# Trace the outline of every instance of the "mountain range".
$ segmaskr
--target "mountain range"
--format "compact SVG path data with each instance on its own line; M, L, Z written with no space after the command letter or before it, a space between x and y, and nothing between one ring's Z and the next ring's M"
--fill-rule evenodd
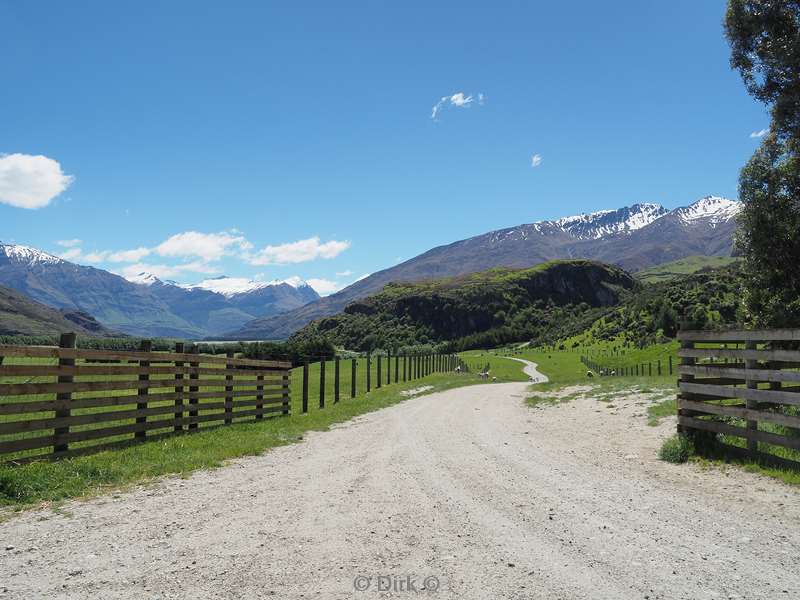
M260 283L228 278L204 281L205 286L182 286L142 273L132 281L104 270L75 264L50 254L22 245L0 244L0 284L17 291L42 304L64 311L79 311L92 316L109 329L137 336L195 338L214 336L238 327L256 318L270 316L296 308L319 298L313 288L301 281Z
M551 260L582 258L614 264L632 272L689 256L730 256L733 251L733 237L736 227L736 217L741 207L740 202L714 196L706 196L687 206L669 210L657 204L638 204L614 210L606 210L497 230L434 248L405 262L366 277L336 293L277 316L256 319L225 335L236 339L284 339L315 319L340 313L349 303L378 292L391 282L414 282L427 279L456 276L497 267L525 268Z

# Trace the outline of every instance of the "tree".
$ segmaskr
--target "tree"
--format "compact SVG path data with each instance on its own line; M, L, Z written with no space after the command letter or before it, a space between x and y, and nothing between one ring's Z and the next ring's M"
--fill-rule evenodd
M731 66L739 71L749 92L770 108L771 124L769 133L741 173L739 187L743 210L739 217L737 244L744 257L745 303L749 320L759 326L800 326L800 0L729 0L725 23L726 34L731 46Z

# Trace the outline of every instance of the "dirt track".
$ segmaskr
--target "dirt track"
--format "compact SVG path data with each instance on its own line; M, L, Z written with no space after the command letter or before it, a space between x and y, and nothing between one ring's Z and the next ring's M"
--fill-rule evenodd
M437 598L800 598L800 509L797 492L777 482L739 471L668 465L655 459L656 448L675 423L650 428L636 397L617 402L614 411L591 399L534 409L523 404L527 384L489 384L420 397L360 418L328 432L310 434L303 443L232 463L230 467L94 500L67 504L60 515L49 511L27 512L0 525L0 598L323 598L414 597L412 592L378 593L376 576L389 576L396 587L409 575L418 589L429 575L438 580ZM368 592L353 591L358 576L373 577Z

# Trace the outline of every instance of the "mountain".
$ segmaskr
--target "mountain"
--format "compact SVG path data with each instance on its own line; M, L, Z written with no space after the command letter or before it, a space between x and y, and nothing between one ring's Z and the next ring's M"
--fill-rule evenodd
M415 283L390 283L379 293L349 304L342 313L314 321L296 333L291 339L299 342L323 337L336 345L361 351L446 342L454 342L453 349L492 346L512 341L563 335L565 326L579 324L585 328L600 315L600 309L618 304L623 293L640 287L630 275L619 268L587 260L550 261L527 269L517 270L498 268L482 272Z
M111 335L110 331L105 328L90 316L80 312L60 311L37 302L21 293L6 287L0 286L0 335L28 335L32 336L51 335L67 332L71 332L98 337Z
M300 280L259 282L240 278L222 277L211 279L192 285L182 285L169 281L162 281L151 274L141 273L132 280L149 288L150 292L193 326L203 330L208 335L218 335L259 317L271 316L292 310L319 299L319 295L306 283Z
M735 217L741 207L739 202L708 195L685 207L669 210L657 204L639 204L614 210L607 210L549 221L543 221L490 232L435 248L400 264L373 274L332 295L276 317L257 319L225 336L240 339L284 339L314 319L339 313L351 302L379 291L390 282L411 282L481 271L495 267L524 268L555 259L585 258L617 265L631 272L693 255L714 256L730 256L732 252Z
M708 270L713 270L737 264L741 259L735 257L713 256L709 257L703 256L692 256L645 269L636 273L635 277L640 282L653 284L668 281L686 275Z
M164 282L144 272L131 281L98 268L77 265L34 248L20 245L0 244L0 284L18 291L45 305L59 309L84 312L111 329L138 336L203 338L236 328L253 319L296 308L320 297L304 282L255 284L248 289L239 289L226 294L199 286L187 288L171 282ZM220 279L216 285L225 284Z

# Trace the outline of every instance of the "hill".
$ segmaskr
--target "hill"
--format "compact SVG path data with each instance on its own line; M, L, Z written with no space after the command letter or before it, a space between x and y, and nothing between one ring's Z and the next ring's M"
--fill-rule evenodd
M87 314L73 311L60 311L37 302L15 290L0 286L0 335L23 335L38 336L51 335L67 332L74 332L88 336L101 337L108 336L112 333Z
M133 335L147 337L202 338L227 331L254 319L293 309L320 298L312 288L302 282L291 284L284 282L257 283L232 280L238 287L217 279L204 282L206 286L185 287L171 282L164 282L144 272L132 281L104 270L75 264L37 249L20 245L0 244L0 284L18 291L43 304L61 310L82 312L92 316L109 328Z
M617 305L622 294L638 285L628 273L616 267L585 260L547 262L528 269L516 270L501 268L471 274L416 283L392 283L377 294L349 304L342 314L314 321L290 338L295 342L324 338L340 346L355 350L369 350L453 341L457 347L490 346L517 340L545 336L557 337L564 334L562 324L581 321L585 329L605 307Z
M313 320L340 312L351 302L378 292L391 282L414 282L434 278L451 277L498 267L525 268L554 259L584 258L612 263L630 271L636 271L689 256L730 256L740 203L709 195L687 206L669 210L655 204L639 204L614 210L606 210L549 221L543 221L490 232L435 248L400 264L373 274L334 294L275 317L261 318L252 321L225 335L237 339L284 339Z
M674 261L645 269L636 273L635 276L638 280L644 283L657 283L670 280L680 276L694 273L706 269L717 269L737 263L739 259L735 257L715 256L691 256L686 258Z

